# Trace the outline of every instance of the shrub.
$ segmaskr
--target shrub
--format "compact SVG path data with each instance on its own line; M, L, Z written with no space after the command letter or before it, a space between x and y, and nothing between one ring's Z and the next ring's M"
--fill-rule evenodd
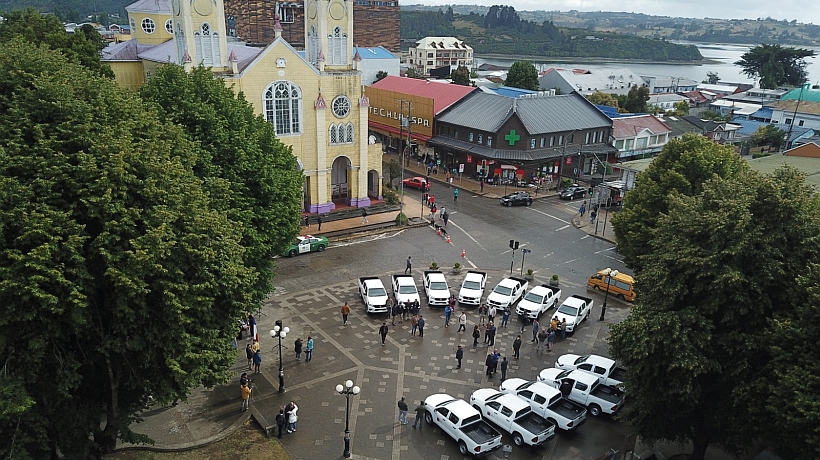
M534 274L533 268L532 270L531 268L527 270L527 275L529 276L533 276Z
M453 268L456 269L461 269L462 265L458 262L455 263Z
M399 204L399 198L397 193L389 188L383 188L383 196L386 204L391 205L395 205Z
M400 213L396 216L395 221L397 225L403 225L407 224L408 220L408 219L407 215L403 213Z

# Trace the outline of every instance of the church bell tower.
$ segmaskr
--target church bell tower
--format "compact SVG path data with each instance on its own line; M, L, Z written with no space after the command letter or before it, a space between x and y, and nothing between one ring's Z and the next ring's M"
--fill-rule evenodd
M306 0L305 13L305 47L307 60L321 70L351 70L353 63L353 0Z
M223 0L171 0L173 28L176 52L176 63L180 65L189 64L195 66L202 64L217 71L225 71L229 69L225 16Z

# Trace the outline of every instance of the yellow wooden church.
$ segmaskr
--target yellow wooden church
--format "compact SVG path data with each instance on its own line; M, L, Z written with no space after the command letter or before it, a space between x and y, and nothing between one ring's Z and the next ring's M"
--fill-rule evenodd
M368 139L368 99L363 92L358 64L361 58L354 51L352 33L354 0L307 0L305 4L305 51L297 51L282 38L278 18L274 25L276 40L264 48L250 47L242 43L229 41L222 0L140 0L127 7L134 39L109 46L103 52L103 61L109 64L121 86L136 88L150 78L157 66L173 63L189 69L200 64L210 67L217 78L222 78L238 93L242 92L258 113L275 126L277 137L291 147L304 174L304 211L326 213L340 206L364 207L381 198L381 180L382 148Z

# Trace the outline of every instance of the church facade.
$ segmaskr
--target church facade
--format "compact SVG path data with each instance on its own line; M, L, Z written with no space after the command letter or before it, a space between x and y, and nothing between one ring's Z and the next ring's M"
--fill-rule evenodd
M200 63L207 66L238 93L242 92L257 112L274 125L278 139L291 147L304 174L303 211L324 214L340 206L364 207L381 198L381 145L368 141L368 99L362 90L361 73L356 67L360 59L353 51L353 0L308 0L305 9L305 52L296 51L282 36L282 28L277 20L274 24L275 40L262 49L228 41L225 11L221 0L171 0L168 16L172 25L172 39L157 45L123 42L104 51L104 62L111 63L118 81L140 81L132 75L120 75L140 69L144 81L150 78L151 69L169 62L184 66L189 70ZM126 7L134 22L139 23L147 12ZM125 66L122 61L135 56L139 66ZM162 20L161 14L152 20Z

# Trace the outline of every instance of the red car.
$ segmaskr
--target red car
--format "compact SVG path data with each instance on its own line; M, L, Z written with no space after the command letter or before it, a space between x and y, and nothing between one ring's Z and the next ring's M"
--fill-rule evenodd
M408 178L403 180L404 187L415 188L421 190L427 191L430 189L430 185L425 178L419 176Z

